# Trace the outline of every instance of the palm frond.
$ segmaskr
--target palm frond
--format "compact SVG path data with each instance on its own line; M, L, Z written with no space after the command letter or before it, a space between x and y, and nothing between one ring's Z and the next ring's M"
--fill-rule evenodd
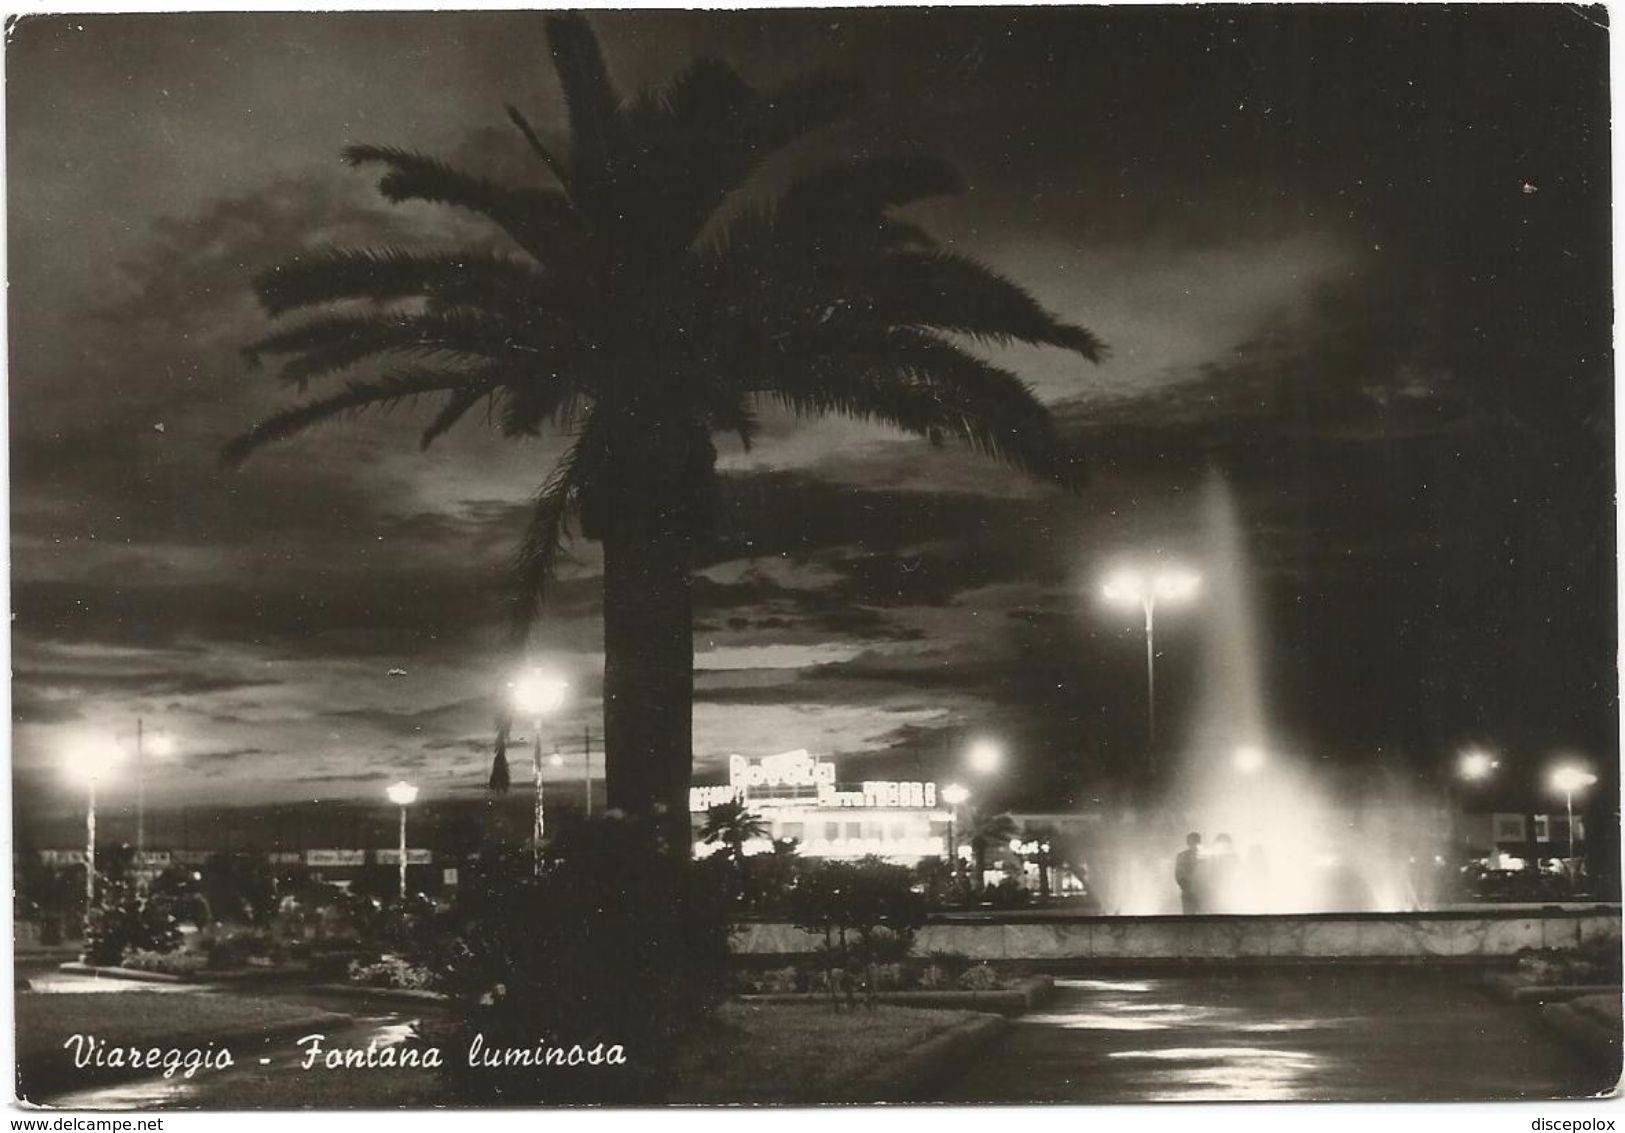
M467 379L465 374L449 371L427 371L392 375L377 380L350 382L342 392L281 411L226 444L219 455L222 463L229 467L238 466L261 447L295 435L314 425L327 420L354 415L369 408L386 407L429 393L458 389Z
M570 190L569 171L563 160L547 146L525 116L513 104L505 104L504 108L510 120L521 133L532 150L547 167L568 196Z
M535 497L532 515L513 560L514 592L510 607L509 632L513 644L522 645L538 615L549 582L571 534L571 524L578 509L582 490L601 468L602 421L597 413L589 415L573 444L559 460Z
M975 261L949 253L901 250L867 261L853 280L854 299L870 317L887 324L933 327L1000 344L1017 341L1066 349L1098 362L1104 353L1103 343L1088 329L1056 319L1022 287Z
M597 38L585 16L575 12L550 15L546 21L547 38L564 96L571 135L572 150L570 162L573 194L585 203L596 199L626 155L620 110L620 99L611 80Z
M365 249L324 248L305 253L260 275L254 282L263 308L274 317L296 309L355 298L379 303L425 296L443 303L495 304L505 302L546 302L550 291L548 277L528 263L489 251L469 249L452 252L415 252L392 247Z
M787 351L787 360L760 389L798 415L820 416L832 413L883 423L939 444L950 438L983 455L1066 486L1075 486L1082 472L1079 457L1060 442L1046 408L1018 376L934 336L896 328L857 343L857 349L841 348L825 352L798 347Z
M279 370L282 379L303 388L311 379L344 370L370 358L390 354L488 359L510 354L535 354L547 341L539 324L522 324L474 310L454 308L409 314L338 314L317 317L267 335L242 349L246 358L255 365L266 355L289 357ZM520 341L515 332L522 329L530 331L530 341Z
M495 379L454 391L446 400L441 409L425 429L420 438L420 450L426 450L439 438L451 430L480 401L494 395L499 384Z
M459 170L438 159L394 147L355 145L344 150L344 159L352 165L382 164L388 169L378 184L382 194L394 203L415 200L463 208L488 218L502 228L519 246L543 263L557 263L571 256L580 245L580 225L569 199L557 189L511 188Z

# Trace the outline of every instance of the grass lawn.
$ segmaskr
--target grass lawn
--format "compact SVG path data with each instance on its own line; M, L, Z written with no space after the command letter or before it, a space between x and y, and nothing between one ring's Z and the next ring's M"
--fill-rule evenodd
M903 1053L933 1035L973 1017L972 1012L893 1006L837 1010L826 1004L731 1004L721 1011L715 1035L702 1043L693 1068L682 1076L687 1083L672 1100L685 1103L758 1103L801 1104L841 1100L852 1083L880 1064Z

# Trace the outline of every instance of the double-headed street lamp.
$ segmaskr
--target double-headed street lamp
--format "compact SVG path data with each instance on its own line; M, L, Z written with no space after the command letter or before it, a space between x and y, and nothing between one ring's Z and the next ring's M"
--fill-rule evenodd
M407 893L407 808L417 800L419 790L416 786L404 781L399 781L386 788L386 794L390 801L399 807L399 897L404 903Z
M569 686L565 681L540 668L530 668L511 683L512 701L515 711L531 720L534 729L533 774L534 783L533 854L539 863L544 831L544 816L542 754L542 723L544 717L557 711L562 705ZM563 761L555 757L555 765Z
M1111 604L1122 607L1140 607L1144 614L1147 685L1148 764L1153 763L1156 737L1154 643L1155 610L1159 602L1166 604L1179 604L1191 600L1200 590L1202 577L1189 569L1172 565L1160 565L1149 569L1129 568L1120 569L1109 575L1102 587L1102 595Z
M1565 794L1569 845L1568 868L1571 884L1575 878L1576 859L1575 850L1576 843L1573 804L1573 797L1575 793L1583 790L1597 782L1597 776L1576 765L1565 765L1554 770L1551 777L1551 786Z

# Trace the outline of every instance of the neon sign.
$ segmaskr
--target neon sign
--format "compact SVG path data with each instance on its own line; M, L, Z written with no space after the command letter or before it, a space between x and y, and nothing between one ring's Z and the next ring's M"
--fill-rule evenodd
M701 814L717 805L738 801L758 810L814 806L823 809L934 809L938 804L938 790L935 782L871 780L843 787L837 783L836 763L815 758L805 749L799 749L755 760L735 754L729 758L729 781L727 785L690 787L690 811Z

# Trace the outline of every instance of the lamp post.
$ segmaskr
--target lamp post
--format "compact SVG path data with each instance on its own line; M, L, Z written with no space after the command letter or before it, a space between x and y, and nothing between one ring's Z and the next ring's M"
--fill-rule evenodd
M174 754L175 742L168 736L161 733L153 736L150 741L146 740L143 719L138 716L136 735L137 826L136 833L136 865L139 872L144 867L145 835L146 756L149 750L153 755L164 758Z
M1479 747L1472 747L1461 752L1458 758L1455 777L1470 785L1484 783L1500 767L1500 763L1491 752ZM1450 828L1450 841L1453 846L1464 839L1458 838L1457 818L1460 807L1453 780L1446 780L1446 799ZM1494 842L1494 833L1492 829L1490 841L1490 864L1494 865L1498 859L1498 848Z
M407 893L407 809L418 798L419 788L404 781L398 781L385 790L390 801L399 807L399 897L404 903Z
M117 746L95 744L70 755L66 766L70 775L82 780L87 790L85 873L85 897L86 901L84 922L87 938L95 898L96 876L96 793L98 782L109 773L121 756Z
M955 833L955 817L957 808L969 798L969 791L959 784L950 784L941 790L941 798L949 805L948 820L948 851L951 877L957 878L959 871L959 863Z
M1575 879L1575 830L1573 810L1573 794L1597 783L1597 776L1573 764L1557 768L1552 774L1551 781L1554 788L1564 793L1565 797L1568 828L1568 841L1569 845L1568 868L1571 885Z
M531 668L511 683L513 703L516 711L532 720L534 732L533 763L534 797L533 834L533 856L539 868L542 841L544 836L544 803L542 761L542 722L544 717L562 706L568 686L566 682L539 668Z
M1102 587L1103 597L1111 604L1124 607L1139 606L1144 612L1147 689L1148 767L1154 768L1156 733L1154 643L1155 610L1158 602L1178 604L1192 599L1202 586L1200 576L1185 568L1174 566L1159 566L1149 570L1130 568L1118 570L1108 577Z

